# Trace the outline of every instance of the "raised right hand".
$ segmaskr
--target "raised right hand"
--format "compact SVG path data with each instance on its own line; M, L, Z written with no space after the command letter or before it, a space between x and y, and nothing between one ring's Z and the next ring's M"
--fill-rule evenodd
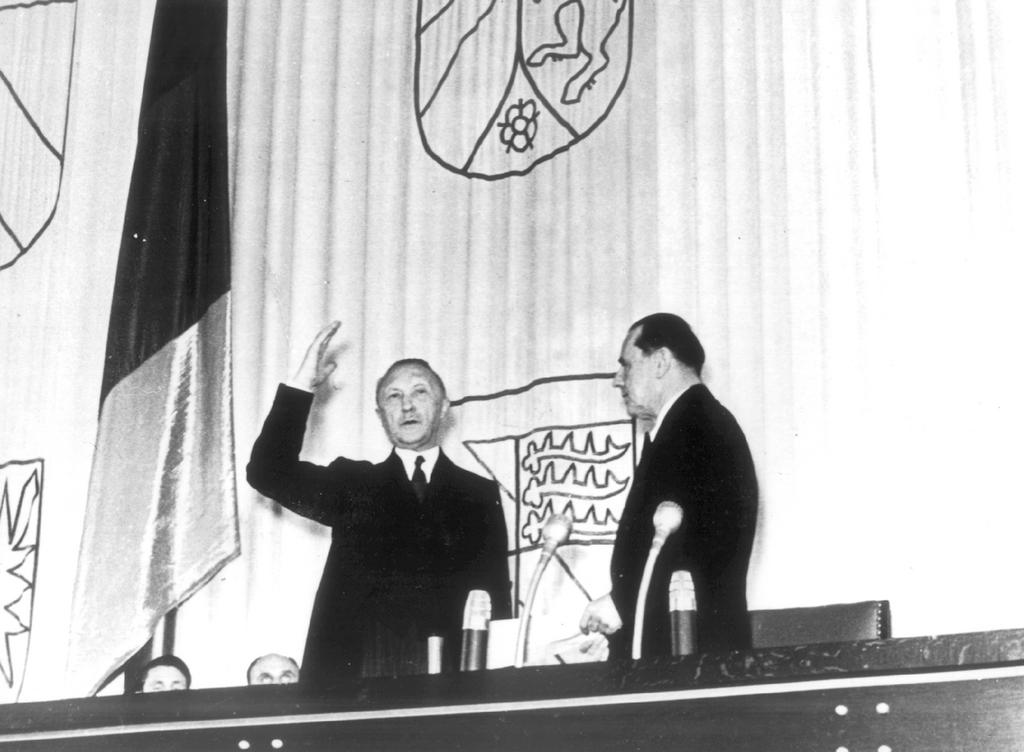
M336 367L336 362L331 358L326 357L331 339L340 327L342 322L336 320L329 323L318 332L309 346L302 361L288 385L300 389L312 392L329 377Z

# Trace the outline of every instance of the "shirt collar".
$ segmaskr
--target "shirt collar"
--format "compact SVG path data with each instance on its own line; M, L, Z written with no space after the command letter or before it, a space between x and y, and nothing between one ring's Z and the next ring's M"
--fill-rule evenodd
M694 385L691 384L675 393L664 403L659 413L655 423L651 430L648 432L651 440L653 442L668 412L683 394Z
M429 484L433 470L439 456L440 450L439 446L435 446L428 449L420 451L397 447L393 448L395 452L402 461L407 477L411 480L415 467L415 461L416 457L421 456L425 459L421 467Z

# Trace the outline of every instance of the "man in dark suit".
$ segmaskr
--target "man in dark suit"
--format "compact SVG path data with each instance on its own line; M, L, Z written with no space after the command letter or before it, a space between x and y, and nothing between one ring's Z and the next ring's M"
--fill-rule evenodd
M325 353L340 323L333 322L318 333L292 381L281 385L246 468L250 485L294 512L332 527L332 542L313 607L302 665L302 683L326 687L338 678L426 673L428 637L443 637L443 669L452 671L458 665L463 609L470 589L486 590L491 598L493 619L510 616L507 535L496 484L456 466L439 448L440 427L449 405L443 382L424 360L397 360L377 383L377 412L395 450L380 464L338 457L326 467L298 460L314 390L328 379L336 365Z
M654 568L645 605L642 656L671 655L670 617L668 611L668 589L672 571L688 570L694 585L697 613L696 650L705 651L749 648L750 630L746 599L746 577L756 524L758 488L752 459L744 434L731 413L714 398L701 379L705 351L687 323L674 314L656 313L633 323L624 340L613 385L621 390L626 408L650 441L643 449L619 524L611 562L612 592L589 603L579 623L582 631L608 634L610 658L629 657L640 581L654 534L653 514L661 501L677 502L683 510L683 526L668 538Z

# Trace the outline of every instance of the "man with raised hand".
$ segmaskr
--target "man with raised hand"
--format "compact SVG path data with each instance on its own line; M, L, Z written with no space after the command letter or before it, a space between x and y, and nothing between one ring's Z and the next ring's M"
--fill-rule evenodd
M463 609L470 589L486 590L491 598L493 619L510 616L507 534L496 484L455 465L440 449L441 426L450 404L442 380L424 360L405 359L394 362L376 384L377 413L394 449L380 464L340 457L325 466L299 460L314 390L326 388L337 363L328 355L330 342L341 323L333 321L316 335L292 380L278 388L274 403L253 448L247 471L248 482L257 490L291 510L332 528L332 541L312 611L302 664L302 683L323 686L347 677L426 673L428 637L443 637L443 669L454 670L458 664Z

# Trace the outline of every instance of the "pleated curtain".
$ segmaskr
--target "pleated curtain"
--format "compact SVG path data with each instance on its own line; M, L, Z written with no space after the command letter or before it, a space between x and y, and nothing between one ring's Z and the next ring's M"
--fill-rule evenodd
M378 459L388 451L371 403L374 380L397 356L426 356L443 375L454 397L494 392L553 375L612 371L628 323L656 309L678 312L693 324L709 352L706 381L742 424L754 451L762 489L762 510L750 581L750 602L763 607L882 597L894 600L896 632L930 631L937 618L956 629L982 620L939 604L946 587L984 603L990 623L1019 621L1018 606L992 607L989 591L970 593L976 573L948 557L954 541L988 540L993 592L1016 560L1001 521L1021 515L1006 506L1007 458L1020 447L1011 427L1022 409L1010 376L1021 374L1018 350L1005 339L1016 303L1022 174L1019 134L1021 94L1013 83L1021 12L1006 2L637 2L629 79L605 121L582 141L524 175L492 181L467 178L438 167L420 142L414 105L416 8L414 2L235 4L230 35L233 120L233 234L236 252L236 420L240 455L244 455L274 392L323 322L343 320L335 389L319 395L304 453L322 462L340 454ZM244 563L185 609L181 636L189 646L189 617L203 625L205 612L233 614L223 631L244 634L241 623L261 625L240 651L301 650L308 608L328 541L328 533L241 489ZM972 389L968 373L994 380L1005 389ZM957 514L968 495L977 514Z
M232 260L234 411L242 553L178 613L178 648L200 686L241 684L250 659L270 650L299 656L330 533L264 500L244 484L243 464L276 389L326 320L342 319L334 383L317 398L303 454L315 461L343 455L380 460L389 448L373 409L373 385L388 363L401 356L425 357L442 373L455 400L522 388L535 380L612 373L627 326L652 310L674 311L691 322L708 352L706 382L744 427L757 464L762 506L748 586L751 606L765 608L888 597L896 635L993 629L1024 624L1019 591L1021 507L1016 480L1024 406L1019 333L1024 175L1023 9L1015 0L633 0L629 75L607 115L586 137L522 175L493 180L466 177L438 164L421 141L415 104L417 4L408 0L271 2L235 0L229 7L228 71ZM0 272L0 345L3 349L0 462L45 458L40 552L25 700L59 695L65 662L68 609L95 434L105 332L133 151L152 3L79 3L63 183L55 217L34 248ZM34 169L22 150L4 148L0 189L42 184L11 179ZM24 47L0 44L0 69L23 80L38 75ZM459 13L508 14L511 0L450 3ZM624 419L608 378L595 412ZM476 48L481 72L504 64ZM560 3L545 0L529 10L553 14Z

